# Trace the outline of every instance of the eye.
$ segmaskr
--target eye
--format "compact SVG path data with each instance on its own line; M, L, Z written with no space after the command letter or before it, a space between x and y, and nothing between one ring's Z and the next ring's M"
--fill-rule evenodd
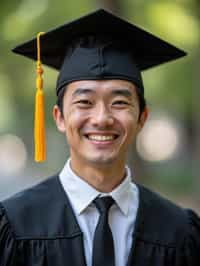
M80 100L76 102L79 103L86 104L90 104L92 103L88 100Z
M81 107L87 107L92 105L92 102L88 100L85 99L79 100L73 103Z
M128 105L130 104L126 101L122 100L116 100L118 101L114 101L113 104L116 105Z

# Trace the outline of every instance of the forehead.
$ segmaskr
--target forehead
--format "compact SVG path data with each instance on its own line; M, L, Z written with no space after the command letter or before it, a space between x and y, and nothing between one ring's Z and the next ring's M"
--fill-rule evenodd
M112 79L114 80L85 80L75 81L68 84L66 92L67 96L74 96L78 91L77 95L79 95L82 89L83 91L84 92L91 93L95 94L102 95L112 94L112 92L118 90L123 91L129 91L132 96L136 95L136 86L132 82L124 80L116 79Z

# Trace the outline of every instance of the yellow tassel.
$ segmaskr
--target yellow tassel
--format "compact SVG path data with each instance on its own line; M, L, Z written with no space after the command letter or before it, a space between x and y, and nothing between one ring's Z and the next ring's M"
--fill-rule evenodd
M36 88L37 88L35 100L35 121L34 130L35 150L35 161L40 162L41 162L45 161L46 157L46 150L45 129L45 120L44 103L43 82L42 76L43 72L42 65L40 58L40 36L45 33L41 32L37 35L37 71Z

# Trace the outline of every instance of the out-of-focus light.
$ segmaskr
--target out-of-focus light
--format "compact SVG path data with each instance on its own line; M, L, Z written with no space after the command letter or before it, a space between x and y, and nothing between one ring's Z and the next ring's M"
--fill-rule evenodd
M29 0L23 0L19 6L19 7L16 12L16 14L17 16L22 18L23 19L31 20L36 18L42 14L44 12L45 12L48 6L48 0L33 0L35 1ZM27 10L31 10L31 12L27 12Z
M25 145L22 140L18 137L13 135L6 135L0 136L0 172L4 175L15 175L17 174L24 169L27 159L27 153Z
M180 144L180 130L174 121L166 117L159 117L161 118L153 119L149 120L138 137L136 145L138 153L144 160L151 161L159 161L168 160L172 158L177 152L179 148Z
M21 37L22 36L27 32L32 25L34 19L35 20L36 19L44 13L48 7L49 0L33 0L35 1L29 0L23 0L19 5L19 7L5 19L3 26L3 32L2 30L3 35L6 40L14 40Z
M5 129L3 128L8 128L14 119L15 113L16 113L14 107L15 106L13 103L13 97L11 97L10 93L11 89L10 88L12 87L11 84L9 77L5 74L1 72L0 73L0 82L2 89L0 89L0 127L0 131L2 131Z
M149 22L154 26L156 30L161 32L159 33L164 36L168 36L171 40L181 45L182 44L194 47L195 44L199 45L198 44L200 36L199 32L198 19L191 15L189 9L183 7L183 5L179 4L175 1L155 1L149 6L148 11ZM185 33L187 28L187 34Z

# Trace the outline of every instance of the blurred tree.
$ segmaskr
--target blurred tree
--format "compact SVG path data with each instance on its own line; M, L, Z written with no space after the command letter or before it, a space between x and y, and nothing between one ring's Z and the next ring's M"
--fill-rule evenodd
M200 55L200 50L196 49L194 52L194 57L193 70L194 76L193 74L192 93L193 112L192 121L193 121L192 126L194 134L190 137L194 138L194 141L190 142L193 144L193 163L192 165L194 173L195 178L194 187L194 196L195 196L198 203L200 204L200 198L199 194L200 186L200 181L199 177L200 173L200 113L199 115L200 109L199 104L200 104L199 100L200 98L199 79L200 59L199 61ZM195 6L196 14L198 18L199 27L200 29L200 1L196 0L195 2ZM200 41L199 39L198 46L199 48L200 46Z
M96 1L97 3L97 7L102 8L109 10L114 13L120 15L122 14L122 1L118 0L100 0Z

